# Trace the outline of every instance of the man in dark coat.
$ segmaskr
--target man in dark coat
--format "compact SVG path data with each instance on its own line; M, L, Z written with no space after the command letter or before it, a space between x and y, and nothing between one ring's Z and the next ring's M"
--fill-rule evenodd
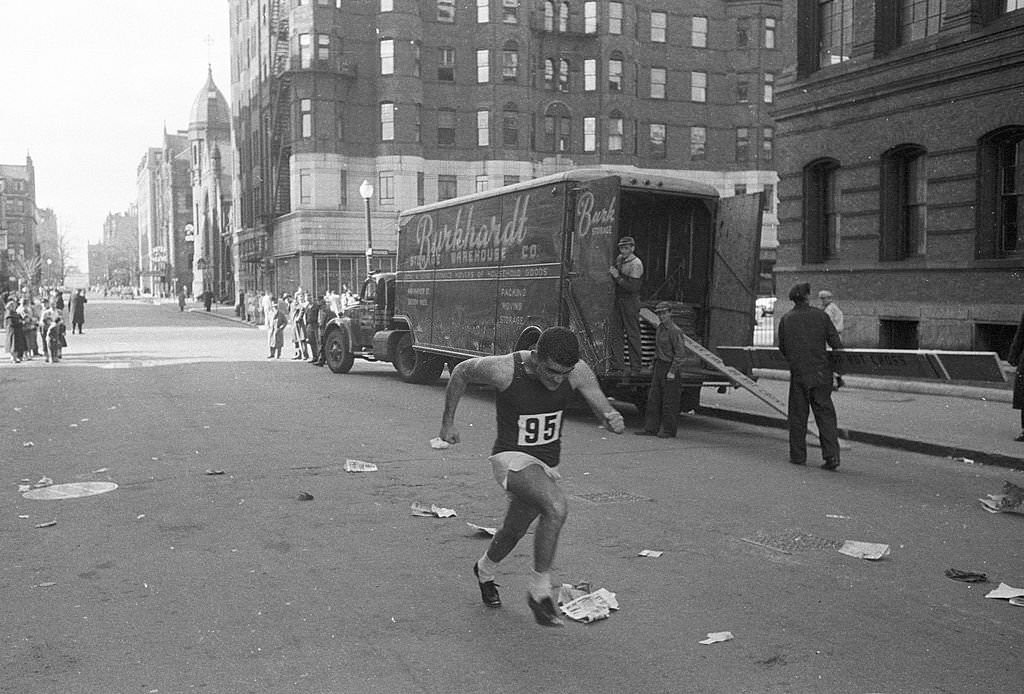
M833 366L825 345L835 350L842 349L842 343L832 321L824 311L809 305L810 285L802 282L790 290L789 297L794 303L794 308L781 319L779 326L779 348L789 365L790 379L787 420L789 432L790 462L797 465L806 465L806 438L809 410L813 412L818 429L823 459L822 469L835 470L840 464L836 413L831 397L833 386Z
M78 289L72 297L70 301L72 334L74 334L77 328L78 333L82 334L84 323L84 312L87 299L82 289Z
M1017 367L1016 371L1012 403L1012 408L1021 411L1021 431L1014 441L1024 442L1024 364L1020 363L1024 350L1024 314L1021 319L1012 342L1008 357L1009 364Z
M319 317L323 305L321 298L311 293L309 302L305 310L304 322L306 327L306 340L309 347L309 362L314 364L319 361L320 353L319 327L320 321Z

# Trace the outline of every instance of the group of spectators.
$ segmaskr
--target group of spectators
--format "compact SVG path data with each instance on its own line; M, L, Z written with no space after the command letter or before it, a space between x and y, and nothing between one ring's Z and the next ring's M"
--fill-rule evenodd
M43 356L47 363L55 363L61 360L63 348L67 347L66 324L64 318L65 303L62 291L54 289L37 297L30 292L5 294L2 298L6 336L5 348L12 362L19 363ZM83 290L79 289L70 299L70 308L72 331L83 332L87 299Z
M323 347L323 339L327 324L351 305L358 302L358 298L345 287L341 293L329 289L321 298L298 287L294 295L284 293L278 298L267 291L256 301L250 303L248 294L245 303L247 321L264 326L268 333L268 358L280 359L286 338L292 342L294 352L292 360L305 360L319 367L325 365L325 353Z

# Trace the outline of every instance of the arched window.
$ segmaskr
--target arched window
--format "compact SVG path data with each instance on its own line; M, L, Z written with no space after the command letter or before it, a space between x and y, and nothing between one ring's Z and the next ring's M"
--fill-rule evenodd
M547 58L549 59L544 59L544 87L547 89L554 89L555 71L554 59Z
M558 91L563 92L569 92L569 86L570 64L568 60L563 58L559 62L558 85Z
M881 179L880 260L901 260L926 253L927 197L927 159L925 150L918 145L906 144L894 148L882 155L881 162Z
M571 151L571 115L566 106L560 103L549 106L544 115L543 147L545 151L561 153Z
M840 213L839 162L831 159L825 159L814 162L805 167L803 179L804 190L803 231L803 263L822 263L838 254L840 234Z
M554 30L554 2L548 0L544 2L543 10L544 14L544 30L550 32Z
M568 31L569 13L570 7L568 2L563 2L559 4L558 25L558 32L564 33Z
M979 140L978 157L978 190L976 255L980 258L994 258L1017 257L1024 255L1024 125L1013 125L987 134Z

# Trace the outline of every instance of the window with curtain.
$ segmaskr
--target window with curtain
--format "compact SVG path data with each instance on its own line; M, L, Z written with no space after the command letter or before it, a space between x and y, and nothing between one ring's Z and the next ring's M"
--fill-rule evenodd
M665 158L667 154L667 125L663 123L651 123L649 126L649 134L648 143L649 155L653 158Z

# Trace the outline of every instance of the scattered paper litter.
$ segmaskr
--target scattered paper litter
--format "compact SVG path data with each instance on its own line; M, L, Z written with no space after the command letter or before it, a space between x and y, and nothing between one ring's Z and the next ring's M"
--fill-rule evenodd
M1000 582L999 586L988 593L983 597L989 598L1002 599L1012 599L1024 597L1024 589L1016 588L1004 583Z
M439 437L433 437L430 441L431 448L436 449L446 449L450 447L449 443Z
M567 603L560 605L560 609L568 618L585 623L591 623L608 617L611 611L620 609L615 594L603 588L599 589L576 598Z
M105 467L103 467L93 471L93 474L97 474L107 472L109 468Z
M728 631L723 631L721 632L709 632L704 640L699 641L700 644L708 645L721 642L728 641L734 639L734 635Z
M353 459L346 459L343 470L347 472L368 472L377 471L378 469L377 465L369 462Z
M27 441L23 443L23 447L33 447L35 444L31 441Z
M225 471L218 469L207 469L204 474L209 475L223 475Z
M496 535L496 528L481 526L475 524L467 521L467 525L476 532L482 534L492 536Z
M432 517L443 518L454 517L458 514L452 509L440 507L434 504L428 504L420 502L414 502L411 506L412 516L425 517Z
M988 494L986 499L979 499L985 510L991 513L1000 513L1004 512L1013 513L1020 513L1024 514L1024 488L1016 485L1008 481L1004 481L1003 489L1001 494Z
M878 560L889 555L890 551L889 545L848 540L837 550L842 554L856 558L874 560Z
M1024 597L1015 597L1009 599L1009 604L1016 606L1024 607Z
M43 528L52 527L58 524L56 520L46 522L37 524L36 523L35 528Z
M644 549L639 552L638 556L642 557L657 558L661 557L663 555L663 551L657 550L652 550Z
M835 519L849 519L850 517L845 515L833 514L826 514L826 518Z
M45 476L32 485L33 488L39 488L49 486L54 484L54 480Z

